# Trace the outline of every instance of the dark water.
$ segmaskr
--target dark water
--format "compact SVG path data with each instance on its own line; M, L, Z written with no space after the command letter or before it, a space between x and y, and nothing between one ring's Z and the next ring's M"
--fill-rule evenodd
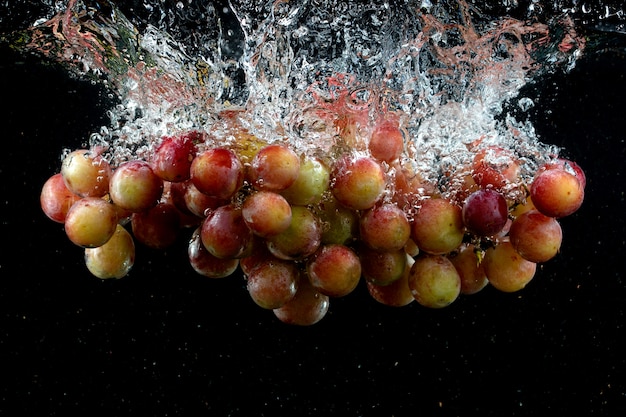
M588 183L585 204L576 214L563 220L564 242L560 256L545 264L528 287L518 294L503 294L489 288L478 294L462 298L448 308L434 312L415 305L395 310L373 303L362 286L354 294L334 302L327 317L311 329L285 326L251 302L240 279L209 281L199 276L181 259L186 249L184 240L164 254L139 247L137 265L127 279L105 283L93 278L84 267L81 251L66 240L61 226L49 222L37 204L42 183L56 169L62 148L81 146L86 136L108 122L105 112L112 103L100 86L69 76L66 70L42 62L38 57L18 55L3 46L0 52L0 88L3 104L0 119L5 147L1 157L2 233L5 243L0 254L0 415L56 416L70 413L155 416L202 415L259 416L263 415L342 416L378 415L509 416L581 415L622 416L626 410L626 281L623 263L626 238L624 220L624 98L626 94L626 56L618 38L580 58L571 72L550 74L531 87L536 105L527 113L542 141L564 147L564 154L586 169Z

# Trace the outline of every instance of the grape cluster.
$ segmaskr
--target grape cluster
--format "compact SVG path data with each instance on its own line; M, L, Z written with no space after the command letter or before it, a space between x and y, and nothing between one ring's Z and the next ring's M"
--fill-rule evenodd
M281 322L310 326L325 317L331 298L347 296L364 280L371 297L384 305L403 306L415 301L426 307L439 308L449 305L462 294L474 294L489 284L504 292L521 290L534 276L537 264L550 260L558 253L563 235L558 220L576 211L584 201L585 175L576 163L556 156L540 167L531 180L521 177L518 158L503 147L486 146L476 150L468 175L463 174L455 193L445 194L424 186L418 175L400 161L407 140L397 123L385 119L373 127L365 146L345 146L325 156L296 150L288 141L267 143L242 130L236 141L220 145L206 140L206 135L196 131L161 138L148 158L125 161L114 166L100 149L78 149L64 156L59 173L52 175L43 186L40 200L43 211L53 221L64 224L68 239L85 250L85 263L90 272L99 279L126 277L135 262L135 241L158 250L175 244L182 229L190 230L187 259L197 273L210 278L224 278L242 270L251 299L262 308L272 310ZM513 186L526 192L514 198L507 191Z

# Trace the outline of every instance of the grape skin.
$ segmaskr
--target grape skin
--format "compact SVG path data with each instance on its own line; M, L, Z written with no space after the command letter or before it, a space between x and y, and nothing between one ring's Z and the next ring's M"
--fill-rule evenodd
M360 279L362 270L360 261L357 255L349 248L343 245L332 244L322 246L315 254L315 255L307 264L306 269L312 285L324 294L333 297L342 297L352 292L358 284Z
M70 207L81 198L69 190L65 184L62 173L58 173L51 176L43 185L40 196L40 204L45 215L52 220L58 223L64 223Z
M504 292L515 292L521 290L531 281L535 274L536 270L536 263L527 260L517 253L510 242L503 242L486 250L483 262L486 275L491 285L497 289Z
M540 263L546 262L556 256L560 248L562 240L562 230L558 221L554 218L545 215L536 210L531 210L520 215L513 221L509 234L511 244L520 255L531 262Z
M410 270L408 283L412 293L418 303L423 306L431 308L442 308L449 305L456 300L460 293L461 285L461 279L456 269L450 260L446 257L442 255L431 255L425 254L418 257Z
M68 189L74 193L82 197L103 197L109 190L109 183L112 170L108 161L107 161L99 155L95 155L92 151L84 149L79 149L71 152L63 159L61 167L61 173Z
M95 277L102 279L120 279L127 275L133 266L135 261L135 247L133 239L129 232L122 226L117 224L113 235L107 242L98 247L85 249L84 257L87 268Z
M155 206L161 197L164 187L163 180L157 176L147 162L140 160L133 160L121 164L114 172L111 178L110 185L110 195L112 202L123 208L132 212L139 212Z
M420 207L413 220L411 230L411 236L421 251L437 255L449 253L459 247L462 242L465 231L463 221L461 208L448 200L441 198L436 199L429 199L423 200Z
M224 259L213 256L204 246L201 239L201 227L197 227L193 232L188 245L188 255L189 261L193 269L199 274L209 278L224 278L229 276L235 272L239 265L239 259L235 258Z
M74 203L68 211L64 225L67 236L76 245L87 248L91 248L100 246L107 242L115 232L118 221L117 211L113 205L102 199L97 197L84 197Z

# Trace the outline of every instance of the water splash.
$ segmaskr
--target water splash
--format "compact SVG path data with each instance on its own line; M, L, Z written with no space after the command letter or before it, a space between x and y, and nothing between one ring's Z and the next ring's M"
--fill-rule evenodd
M580 33L580 16L618 17L622 10L594 9L582 2L553 2L549 7L537 1L523 2L505 0L495 5L467 1L389 1L371 0L367 2L284 0L260 2L245 0L200 5L181 1L169 7L158 1L126 2L117 6L113 2L72 0L49 2L49 12L27 28L4 36L17 50L32 51L61 64L76 75L105 85L116 99L109 112L111 123L92 134L89 144L103 148L114 165L131 158L147 158L163 136L193 129L206 132L207 145L237 142L242 129L267 143L286 139L301 152L325 155L351 139L350 148L363 149L374 121L387 116L398 120L407 138L401 166L429 186L453 194L455 178L462 178L473 154L481 147L495 145L514 151L522 162L522 179L533 175L538 164L560 153L556 147L540 143L530 122L517 120L510 108L528 109L533 100L519 96L520 89L549 72L570 70L585 50L587 37ZM124 15L123 7L136 13Z

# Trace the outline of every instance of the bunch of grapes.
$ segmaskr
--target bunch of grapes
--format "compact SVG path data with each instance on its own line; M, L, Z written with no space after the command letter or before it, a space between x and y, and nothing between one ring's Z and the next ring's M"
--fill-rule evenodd
M349 295L363 280L375 301L391 306L405 306L414 301L430 309L448 306L462 294L475 294L489 284L501 291L512 292L523 289L535 274L537 264L548 261L558 253L563 236L558 220L575 212L583 202L586 176L576 163L556 156L541 166L530 180L520 175L520 160L504 147L484 146L476 151L469 169L459 171L455 193L445 193L427 185L406 160L407 133L392 119L374 121L370 136L361 145L348 140L325 155L298 150L286 140L267 143L242 129L234 141L221 143L198 131L160 138L149 158L137 158L114 165L101 148L77 149L63 157L60 172L52 175L42 188L40 203L48 218L63 224L68 238L85 251L85 265L94 276L103 279L125 277L135 264L135 242L160 250L175 244L182 230L189 230L188 261L197 273L210 278L226 278L241 269L251 298L259 307L272 310L281 322L299 325L316 324L328 311L330 299ZM513 188L524 193L509 193Z

